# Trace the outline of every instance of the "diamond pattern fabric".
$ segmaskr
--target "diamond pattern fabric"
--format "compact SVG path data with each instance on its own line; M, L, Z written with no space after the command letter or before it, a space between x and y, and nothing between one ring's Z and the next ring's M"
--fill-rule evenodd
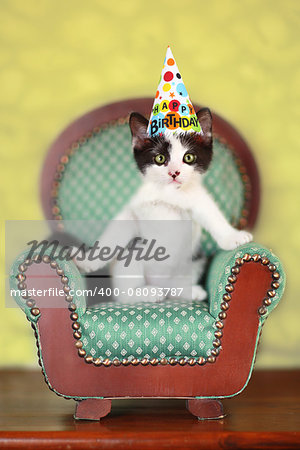
M109 303L97 308L89 308L80 320L81 326L82 340L86 353L100 359L126 358L130 360L134 358L160 358L209 356L213 347L214 333L216 329L214 324L215 320L209 313L207 303L200 302L186 303L169 301L160 304L144 303L129 305L124 305Z

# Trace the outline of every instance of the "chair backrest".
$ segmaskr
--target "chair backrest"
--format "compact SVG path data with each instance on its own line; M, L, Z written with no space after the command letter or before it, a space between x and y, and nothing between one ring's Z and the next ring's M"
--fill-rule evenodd
M137 111L149 117L153 99L134 99L111 104L97 109L86 114L67 127L50 148L42 173L42 198L46 219L78 221L84 220L106 221L112 219L128 201L141 183L141 179L132 156L130 131L128 125L129 112ZM217 115L213 113L214 155L211 167L205 176L205 184L226 216L233 225L241 228L253 226L257 215L259 203L259 178L255 162L248 146L236 130ZM87 243L92 243L99 235L98 223L64 222L65 229ZM207 255L213 254L218 247L209 234L205 233L202 247Z

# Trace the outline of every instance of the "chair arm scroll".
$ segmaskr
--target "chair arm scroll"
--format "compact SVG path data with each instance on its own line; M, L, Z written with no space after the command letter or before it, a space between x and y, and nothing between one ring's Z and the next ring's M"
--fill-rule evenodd
M214 258L209 268L206 283L206 287L208 292L210 313L216 318L225 311L230 302L232 294L239 279L239 275L243 266L251 262L259 264L262 270L268 270L270 274L270 282L265 294L261 300L261 303L258 309L258 313L263 321L278 304L282 296L285 286L285 274L281 263L278 257L272 253L272 251L259 244L253 242L241 246L232 251L219 251ZM255 280L249 280L249 285L255 285Z
M10 291L16 302L25 313L29 321L34 322L38 322L42 308L69 308L71 312L76 310L76 316L81 317L84 313L86 309L84 278L81 275L73 261L59 259L48 250L41 256L36 252L28 259L28 250L22 252L16 259L13 264L10 273Z

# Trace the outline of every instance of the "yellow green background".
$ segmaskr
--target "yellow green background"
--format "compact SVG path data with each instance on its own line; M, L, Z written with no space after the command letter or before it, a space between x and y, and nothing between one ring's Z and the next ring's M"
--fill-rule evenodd
M252 147L262 175L262 200L260 217L254 234L256 240L270 247L282 258L287 274L287 288L282 302L265 325L257 363L258 367L300 366L300 332L299 267L300 253L299 236L300 134L299 130L300 28L300 0L265 0L155 1L39 0L0 0L0 146L1 164L0 189L2 290L0 312L0 365L36 365L35 346L32 331L22 312L4 307L4 258L3 253L4 219L43 219L37 191L40 169L48 146L60 130L76 117L101 104L131 97L154 96L167 45L170 44L192 100L208 106L235 125Z

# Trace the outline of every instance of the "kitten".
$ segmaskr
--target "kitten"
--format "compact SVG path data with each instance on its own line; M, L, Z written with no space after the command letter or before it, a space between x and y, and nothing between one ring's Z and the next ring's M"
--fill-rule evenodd
M192 221L193 227L192 236L175 236L175 245L182 249L192 243L193 262L184 266L180 252L171 256L167 266L167 274L160 282L160 287L172 287L174 280L178 275L178 266L183 271L180 275L192 275L192 289L185 289L176 297L185 300L203 300L207 297L205 291L198 283L205 266L205 258L195 258L201 248L201 230L206 228L221 249L230 250L251 241L252 237L250 233L237 230L230 225L211 196L202 184L202 176L209 168L213 154L212 117L209 108L203 108L196 114L202 129L201 133L165 134L151 137L147 134L148 120L138 113L132 113L129 120L132 137L133 154L138 168L143 176L143 183L130 202L115 219L120 220L128 220L132 227L126 225L120 234L120 222L113 221L99 239L100 243L113 245L118 234L118 245L126 246L141 230L148 221L185 221ZM150 287L157 286L157 279L151 275L151 263L146 264L140 261L132 261L130 273L136 276L127 278L123 263L115 260L111 265L113 287L118 287L120 293L116 299L121 302L128 303L140 301L161 301L168 295L161 291L153 293ZM82 261L75 259L77 266L85 272L96 271L106 263L98 259L90 262L87 258ZM159 229L151 228L152 236L159 238ZM129 287L135 292L140 294L128 296ZM141 287L144 294L141 296Z

